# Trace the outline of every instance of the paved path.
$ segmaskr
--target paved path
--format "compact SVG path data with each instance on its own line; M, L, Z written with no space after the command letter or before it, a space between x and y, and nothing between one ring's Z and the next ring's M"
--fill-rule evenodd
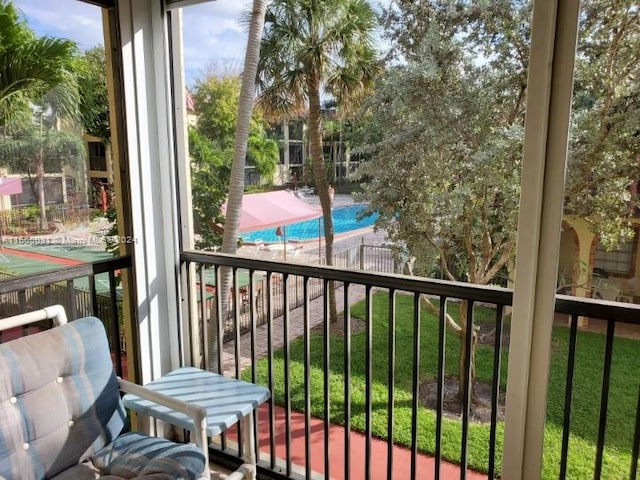
M304 310L302 306L290 311L289 328L289 340L304 336ZM255 346L257 359L267 358L268 352L268 338L267 323L256 328L256 337ZM235 376L235 344L232 340L224 343L223 367L225 375ZM242 334L240 344L240 371L251 366L251 332ZM322 296L310 302L309 327L310 329L323 323L324 316L323 309L323 298ZM273 323L273 351L278 350L284 346L284 316L275 317ZM355 304L365 298L365 288L361 285L351 285L349 288L351 304ZM336 289L336 304L338 312L342 312L344 308L344 300L343 287Z
M325 473L324 456L324 421L318 418L310 417L310 461L312 473L310 480L325 478L333 480L358 479L365 479L365 465L366 437L363 433L351 431L349 455L350 467L348 474L345 470L344 426L332 424L329 429L330 471ZM305 455L305 417L302 412L291 411L291 443L290 452L293 471L304 476L307 459ZM373 437L371 444L371 480L387 480L387 468L388 446L386 440ZM287 452L286 441L286 411L282 407L274 406L274 425L276 464L283 468ZM411 478L411 450L395 445L393 451L393 479L403 480ZM269 404L263 404L259 410L259 435L260 459L267 462L270 458ZM416 478L423 480L435 479L435 458L419 453L416 458ZM440 478L444 480L460 479L460 466L443 460L440 465ZM470 480L487 480L487 475L471 470L467 470L466 478ZM230 429L229 439L236 440L234 429Z

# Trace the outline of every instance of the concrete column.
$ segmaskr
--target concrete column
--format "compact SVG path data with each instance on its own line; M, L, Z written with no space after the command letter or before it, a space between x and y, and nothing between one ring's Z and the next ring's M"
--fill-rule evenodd
M579 0L534 1L531 52L528 85L520 210L517 247L513 314L509 360L502 478L509 480L540 479L541 471L548 378L562 214L569 125L579 8Z
M129 170L131 225L131 239L132 245L135 276L135 313L140 352L141 381L145 383L163 374L179 365L178 329L180 316L178 280L179 251L178 210L176 201L174 115L169 77L170 65L168 51L167 17L162 2L151 0L118 0L117 8L120 31L120 46L122 61L122 80L124 91L121 109L126 119L126 151L120 154L126 157Z

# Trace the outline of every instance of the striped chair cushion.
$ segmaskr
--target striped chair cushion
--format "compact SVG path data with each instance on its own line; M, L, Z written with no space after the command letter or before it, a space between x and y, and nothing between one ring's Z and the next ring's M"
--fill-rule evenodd
M194 480L204 471L204 458L199 448L192 444L179 444L163 439L150 437L136 433L127 433L119 437L94 456L93 463L103 473L129 479L138 477L161 480L163 479Z
M120 400L117 380L114 372L103 324L97 318L85 318L50 330L25 337L0 345L0 477L19 478L24 480L49 478L91 457L125 430L126 416Z
M198 448L192 445L180 445L166 440L133 433L123 433L127 428L126 416L121 401L104 327L97 318L87 317L50 330L22 338L0 345L0 479L15 479L26 480L51 478L80 480L96 478L102 475L112 479L129 479L139 477L149 480L194 479L204 471L204 457Z

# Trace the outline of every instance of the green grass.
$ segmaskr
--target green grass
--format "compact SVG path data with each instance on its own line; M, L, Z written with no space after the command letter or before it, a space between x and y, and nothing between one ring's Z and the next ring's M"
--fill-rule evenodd
M580 331L578 339L568 478L592 478L597 435L604 346L604 336ZM614 479L628 477L637 401L639 363L638 342L619 338L615 340L603 477ZM411 390L414 360L412 348L414 335L412 298L398 295L396 315L396 357L394 411L395 443L407 446L411 443ZM568 328L556 327L554 332L543 472L543 478L558 478L561 445L568 334ZM374 436L387 438L388 368L388 296L376 293L373 300L372 427ZM365 430L365 360L366 344L364 331L351 336L351 423L354 430ZM330 342L330 418L333 423L344 424L344 342L342 337L333 335ZM420 352L420 382L437 377L438 322L436 317L423 309L421 313ZM313 334L310 341L311 414L323 418L323 335ZM302 338L290 342L290 365L289 372L292 408L304 412L304 344ZM469 428L469 466L477 470L488 471L489 424L472 423ZM420 406L418 413L418 447L422 452L433 453L435 449L435 431L436 417L434 411ZM457 420L444 418L443 423L442 452L445 458L457 463L460 457L461 422ZM476 355L477 381L490 383L493 366L493 347L478 344ZM275 352L273 396L277 404L284 404L284 351ZM446 375L457 375L459 339L448 333L446 340ZM494 322L496 312L478 306L475 310L476 323ZM496 467L501 467L504 423L498 422ZM268 363L264 359L257 364L258 382L267 385ZM507 352L502 354L501 390L505 389ZM352 317L364 319L364 304L357 304L352 309Z

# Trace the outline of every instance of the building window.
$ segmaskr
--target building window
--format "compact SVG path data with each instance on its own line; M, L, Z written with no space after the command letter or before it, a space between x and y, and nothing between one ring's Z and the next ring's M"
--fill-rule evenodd
M97 171L107 171L106 151L103 143L99 142L88 142L90 169L90 170Z
M621 242L616 249L607 251L599 242L596 249L594 261L594 268L599 268L612 275L625 276L631 277L634 273L635 254L634 256L637 234L634 238Z

